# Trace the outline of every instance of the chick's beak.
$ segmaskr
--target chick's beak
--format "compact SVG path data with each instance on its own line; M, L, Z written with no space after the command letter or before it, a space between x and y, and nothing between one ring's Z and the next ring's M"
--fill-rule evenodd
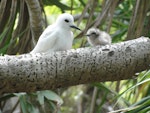
M81 29L80 29L74 25L71 25L70 27L81 31Z
M90 34L85 34L85 36L90 36Z

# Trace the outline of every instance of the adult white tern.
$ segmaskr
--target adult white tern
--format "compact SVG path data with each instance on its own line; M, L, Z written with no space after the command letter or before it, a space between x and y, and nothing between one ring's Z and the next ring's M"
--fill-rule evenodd
M80 30L79 28L74 25L74 21L73 16L67 13L64 13L59 16L54 24L48 26L41 35L35 47L30 53L47 53L55 51L62 51L67 50L72 48L73 36L73 32L72 34L71 28L74 28Z

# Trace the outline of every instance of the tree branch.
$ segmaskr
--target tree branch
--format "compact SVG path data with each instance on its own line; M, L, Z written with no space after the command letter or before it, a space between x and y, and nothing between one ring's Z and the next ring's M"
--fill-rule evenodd
M36 44L36 42L43 31L43 26L42 13L40 5L39 0L25 0L26 3L28 8L30 20L30 24L32 29L31 29L33 41L34 44Z
M1 81L0 90L0 94L4 93L19 92L30 92L39 90L52 89L80 84L84 84L94 82L114 81L119 80L132 78L136 72L139 72L144 70L149 69L150 59L150 39L142 37L137 39L119 43L100 47L99 46L91 48L81 48L76 50L72 50L57 52L49 54L26 54L22 55L14 56L5 55L0 57L0 83Z

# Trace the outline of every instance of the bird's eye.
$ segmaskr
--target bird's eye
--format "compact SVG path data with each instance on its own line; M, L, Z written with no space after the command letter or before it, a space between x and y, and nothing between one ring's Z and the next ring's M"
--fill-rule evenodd
M64 21L68 23L70 21L68 19L64 19L66 20Z
M91 34L95 35L97 33L93 32Z

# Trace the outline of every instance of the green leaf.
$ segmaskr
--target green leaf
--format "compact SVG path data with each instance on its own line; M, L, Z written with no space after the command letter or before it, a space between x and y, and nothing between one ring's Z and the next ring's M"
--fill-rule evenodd
M29 113L38 113L38 109L34 107L31 103L28 102L26 103Z
M0 102L5 101L10 98L16 96L13 94L8 94L6 95L5 95L1 97L0 98Z
M137 113L135 112L142 113L147 113L143 111L146 111L150 109L149 106L150 108L149 104L150 106L150 96L145 98L144 98L138 102L137 103L137 104L132 105L134 106L130 106L132 107L128 109L133 109L127 112L124 113Z
M149 113L150 109L150 105L149 107L147 107L140 111L139 113Z
M20 95L19 101L20 99L20 104L22 112L25 113L29 113L27 111L28 107L26 103L26 97L27 96L23 95L21 97Z
M9 27L6 27L2 33L0 35L0 42L4 39L7 33L8 33Z
M37 94L37 98L41 106L42 105L44 104L44 96L42 91L39 91Z
M144 80L138 83L137 84L130 87L126 90L120 94L119 94L113 99L117 99L117 102L113 105L116 106L116 105L122 97L123 94L127 93L127 92L132 90L138 86L145 83L150 81L150 79L145 79L147 80Z
M58 0L45 0L43 1L45 5L55 5L61 9L64 10L71 10L71 7L68 6L62 3Z
M144 80L140 82L133 86L132 86L119 95L120 96L129 91L130 90L131 90L140 85L147 82L150 82L150 78L145 80Z
M138 102L132 105L132 106L136 106L141 104L145 102L150 100L150 96L149 96L147 97L146 97L142 99Z
M61 105L63 102L63 100L55 93L49 90L44 90L46 91L42 91L38 92L38 99L41 105L42 104L44 103L44 97L49 100L56 102L57 102L57 104Z
M13 93L13 95L20 97L21 96L26 95L26 93Z

